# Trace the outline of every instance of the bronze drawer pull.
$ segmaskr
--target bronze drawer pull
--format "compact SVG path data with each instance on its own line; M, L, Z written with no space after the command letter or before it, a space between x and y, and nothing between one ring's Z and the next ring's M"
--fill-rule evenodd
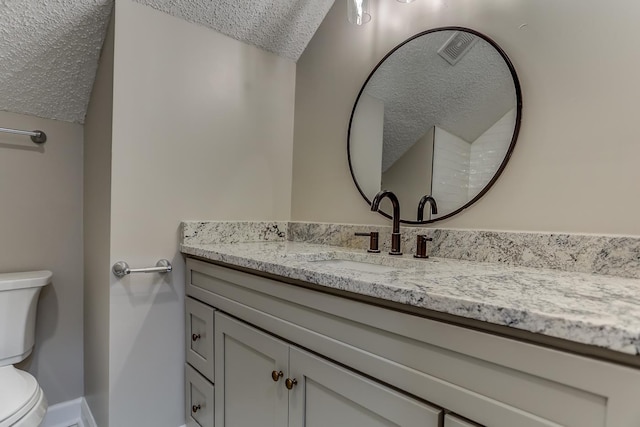
M272 371L271 376L274 382L280 381L278 380L284 376L284 375L282 371L274 371L276 370Z
M197 405L193 405L192 407L192 411L194 414L198 412L201 408L201 405L199 404Z
M290 390L298 383L296 379L294 378L293 380L289 378L288 377L285 381L285 385L288 390Z
M192 334L192 341L194 341L194 342L200 339L201 337L201 335L199 334L194 334L196 333Z

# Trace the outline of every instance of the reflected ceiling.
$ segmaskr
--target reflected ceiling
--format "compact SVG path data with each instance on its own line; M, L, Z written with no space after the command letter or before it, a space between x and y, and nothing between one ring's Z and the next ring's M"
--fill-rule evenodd
M452 32L436 32L408 43L394 53L392 61L388 60L376 70L376 74L367 84L366 93L384 102L384 149L382 170L385 171L431 128L435 125L471 143L481 135L514 106L512 78L509 71L494 48L486 43L477 43L453 66L437 54L438 49L447 42ZM468 117L461 122L460 117Z

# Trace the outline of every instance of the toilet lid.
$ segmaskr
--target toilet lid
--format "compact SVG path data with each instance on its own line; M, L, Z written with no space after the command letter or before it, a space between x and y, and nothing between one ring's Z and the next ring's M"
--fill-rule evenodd
M32 406L37 402L39 387L35 378L26 372L17 369L12 366L0 367L0 425L13 415L28 407Z

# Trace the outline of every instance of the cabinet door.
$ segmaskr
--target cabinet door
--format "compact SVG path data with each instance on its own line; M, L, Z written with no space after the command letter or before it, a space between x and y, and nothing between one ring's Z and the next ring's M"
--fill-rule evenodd
M444 427L482 427L478 424L473 424L455 416L450 414L447 414L444 419Z
M284 385L288 372L288 358L289 348L287 344L217 311L215 317L215 375L216 381L215 406L215 427L248 427L252 426L269 427L286 427L288 422L288 392ZM282 376L271 377L274 371L277 373L282 372Z
M441 411L422 402L395 391L381 384L292 346L290 352L290 378L298 381L290 393L289 400L290 415L289 427L323 427L334 426L367 427L397 426L410 427L439 427Z

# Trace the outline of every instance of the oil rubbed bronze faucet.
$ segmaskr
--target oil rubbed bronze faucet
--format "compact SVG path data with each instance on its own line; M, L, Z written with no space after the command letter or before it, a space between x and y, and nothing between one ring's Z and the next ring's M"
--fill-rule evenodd
M400 208L398 198L393 192L387 190L379 191L371 202L371 211L378 211L381 200L386 197L391 201L393 209L392 222L393 222L391 242L391 248L390 255L402 255L401 248L400 219Z
M437 208L437 204L434 198L430 195L424 195L420 200L418 205L417 216L417 221L423 221L424 213L424 209L427 202L430 203L431 209L431 214L437 214L438 212Z

